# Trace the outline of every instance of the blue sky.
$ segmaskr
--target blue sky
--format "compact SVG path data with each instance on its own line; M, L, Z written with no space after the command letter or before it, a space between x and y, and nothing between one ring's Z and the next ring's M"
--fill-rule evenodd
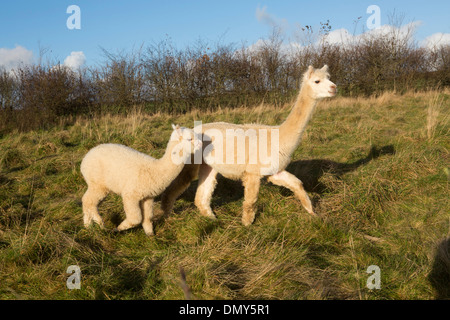
M123 1L111 0L70 0L30 1L17 0L0 3L0 65L11 65L20 60L36 61L39 54L39 46L49 49L47 56L62 63L73 52L82 52L84 65L94 65L103 61L101 47L114 52L122 50L128 51L141 45L169 37L180 49L200 39L214 43L220 38L223 43L244 43L250 45L267 36L274 24L282 26L286 39L290 39L298 25L308 25L317 26L329 19L333 30L346 29L352 33L354 29L354 22L358 17L362 17L358 25L358 33L369 16L366 12L368 5L377 5L380 9L382 25L388 24L388 16L394 12L404 16L404 23L419 21L416 31L416 38L419 42L433 35L439 35L450 42L450 0L408 1L380 1L376 0L364 1L335 1L325 0L319 1L289 0L267 1L239 0L217 1L213 0L189 1L174 0L156 1L130 0ZM65 24L70 15L66 12L68 5L78 5L81 11L81 30L69 30Z

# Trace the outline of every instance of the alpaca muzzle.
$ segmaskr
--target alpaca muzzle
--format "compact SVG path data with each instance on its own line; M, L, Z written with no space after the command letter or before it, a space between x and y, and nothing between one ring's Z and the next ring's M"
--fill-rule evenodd
M330 90L327 91L333 96L337 94L337 89L336 85L332 85L331 87L330 85Z

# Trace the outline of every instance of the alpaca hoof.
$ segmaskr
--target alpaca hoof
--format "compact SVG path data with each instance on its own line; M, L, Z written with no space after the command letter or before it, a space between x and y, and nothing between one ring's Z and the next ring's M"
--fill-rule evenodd
M319 217L315 212L311 210L307 210L309 214L313 217Z
M203 216L208 218L212 220L216 220L217 219L213 212L211 211L213 210L206 210L204 211L200 211L200 214Z
M151 225L143 225L143 227L144 231L147 236L153 236L154 234L153 226Z
M84 227L87 228L95 228L95 226L99 226L97 227L101 229L101 230L105 230L104 224L102 222L100 223L93 221L92 221L88 223L84 223Z
M149 232L145 231L145 234L149 237L153 237L154 235L154 234L153 230Z
M243 217L242 220L242 224L247 227L248 226L250 226L254 221L255 217L254 216L252 217Z

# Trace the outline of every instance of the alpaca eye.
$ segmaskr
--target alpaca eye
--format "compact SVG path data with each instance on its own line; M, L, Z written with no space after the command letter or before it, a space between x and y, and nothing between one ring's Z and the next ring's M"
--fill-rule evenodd
M315 82L316 84L320 83L320 80L316 80Z

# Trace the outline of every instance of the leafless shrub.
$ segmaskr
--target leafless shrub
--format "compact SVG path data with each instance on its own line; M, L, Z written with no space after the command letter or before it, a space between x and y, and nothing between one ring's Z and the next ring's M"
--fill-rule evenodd
M183 49L176 48L169 38L126 53L113 53L103 50L105 62L98 66L76 72L57 64L22 66L12 72L0 71L0 131L7 131L13 128L24 130L54 124L61 117L97 112L126 113L138 105L146 112L183 113L195 108L200 110L247 105L257 105L263 102L281 105L292 100L300 85L301 76L308 65L321 66L328 63L334 81L338 84L340 94L350 96L381 94L386 90L400 92L442 87L450 85L450 45L429 49L418 46L414 39L414 23L401 28L401 22L397 21L397 26L377 32L367 32L353 39L352 43L330 43L327 38L332 28L328 20L316 30L310 26L299 27L300 32L296 43L287 44L279 30L275 28L267 39L263 39L251 46L219 43L211 44L204 41L199 41Z
M99 67L91 70L91 74L96 94L96 104L105 107L110 110L116 109L116 111L126 109L129 107L143 102L143 70L140 61L141 50L127 54L121 53L114 54L102 49L104 55L106 59L106 63Z
M34 129L43 126L56 123L59 117L79 114L87 112L91 99L91 85L83 75L61 65L51 66L34 65L30 66L23 66L11 72L3 72L1 77L0 92L2 104L2 113L8 116L10 120L15 122L9 124L20 130Z

